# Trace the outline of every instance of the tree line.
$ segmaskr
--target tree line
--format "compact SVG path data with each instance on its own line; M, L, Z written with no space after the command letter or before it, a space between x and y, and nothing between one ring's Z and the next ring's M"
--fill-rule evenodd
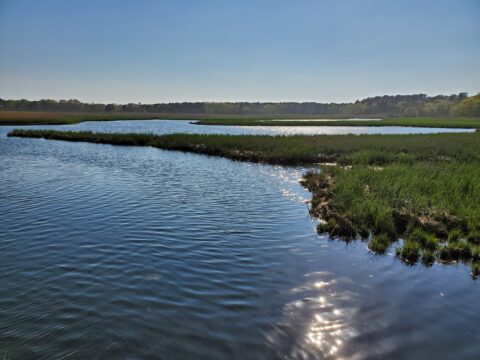
M49 99L30 101L25 99L17 100L10 100L0 99L0 110L24 111L63 112L99 113L148 113L171 114L214 115L229 115L310 116L314 115L329 116L436 116L440 117L454 115L467 116L480 116L480 94L469 97L467 93L461 93L450 95L428 96L424 94L406 95L388 95L371 97L350 103L282 102L191 102L144 104L139 103L117 104L85 103L75 99L58 101Z

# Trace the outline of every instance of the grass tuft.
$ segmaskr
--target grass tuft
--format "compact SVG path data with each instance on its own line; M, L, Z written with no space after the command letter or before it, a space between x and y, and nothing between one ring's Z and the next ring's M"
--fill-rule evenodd
M468 241L473 244L480 245L480 231L478 230L473 230L471 233L470 232L466 238L467 240Z
M422 263L426 266L431 266L435 261L435 257L434 252L428 249L424 249L422 253Z
M420 245L416 242L407 240L403 244L403 246L396 249L397 256L401 257L402 260L406 262L413 263L417 262L419 258L420 254Z
M472 262L471 267L471 274L474 279L476 279L480 274L480 262Z
M378 234L380 235L375 235L369 243L368 248L372 251L376 253L381 254L385 253L388 249L391 243L391 237L387 234Z
M462 231L458 229L453 229L455 230L450 231L448 235L448 242L457 242L461 239L463 235Z

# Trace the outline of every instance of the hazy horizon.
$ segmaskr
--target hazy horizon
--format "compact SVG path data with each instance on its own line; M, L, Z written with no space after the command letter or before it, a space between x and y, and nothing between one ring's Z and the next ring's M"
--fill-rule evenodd
M237 101L233 100L215 101L206 100L204 101L178 101L156 102L150 102L152 103L135 101L119 102L84 101L84 100L76 98L47 98L43 97L33 98L2 98L0 95L0 99L7 100L12 100L16 101L21 100L34 101L49 100L60 101L77 100L83 103L92 104L107 104L111 103L120 105L125 104L139 104L145 105L163 103L189 103L187 102L196 103L239 103L243 102L254 103L307 103L312 102L320 104L324 103L325 104L331 103L342 104L354 103L358 100L360 101L370 97L385 96L409 96L418 95L422 93L412 93L410 94L378 94L367 97L349 100L349 101L336 102L318 101L292 101L288 100L280 101L259 101L255 100L249 101ZM460 92L449 94L424 94L428 97L456 95L463 92L462 91L458 91ZM474 93L468 93L469 96L480 94L480 90Z
M66 2L51 0L41 2L0 0L0 99L77 99L84 102L108 103L229 102L351 102L373 96L424 93L431 95L468 92L471 96L479 92L480 74L477 63L480 56L480 2L473 0L433 0L389 2L375 0L363 2L305 1L296 2L293 8L285 1L239 2L204 1L200 2L183 0L174 2L137 1L133 3L109 0L98 3L90 0Z

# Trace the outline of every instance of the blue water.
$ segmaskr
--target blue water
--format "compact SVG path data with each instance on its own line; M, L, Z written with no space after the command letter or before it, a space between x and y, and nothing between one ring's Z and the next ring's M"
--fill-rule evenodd
M63 125L22 126L22 128L38 128L55 129L67 131L83 131L133 133L153 133L157 134L176 133L221 134L225 134L240 135L244 134L263 135L289 135L298 134L319 135L323 134L327 135L344 134L413 134L448 133L475 132L475 129L451 128L431 128L392 126L365 127L339 126L233 126L195 125L193 121L167 120L149 120L145 121L131 120L123 121L93 121L70 125ZM10 129L16 128L14 127L3 127Z
M373 256L362 242L345 243L329 240L315 233L315 221L308 216L307 201L310 195L297 183L305 169L235 162L226 159L154 149L5 137L10 128L4 127L0 129L0 344L0 359L180 359L368 359L372 358L435 359L474 359L480 357L479 308L480 282L472 280L469 268L463 265L405 266L390 253L384 256ZM121 122L86 123L70 126L52 126L60 129L167 133L180 131L213 132L221 130L174 121ZM220 127L234 133L264 131L253 129Z

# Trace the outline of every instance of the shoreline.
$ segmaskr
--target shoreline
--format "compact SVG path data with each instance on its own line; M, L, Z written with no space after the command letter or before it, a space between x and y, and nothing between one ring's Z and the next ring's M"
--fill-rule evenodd
M393 126L410 127L433 128L453 128L476 129L480 129L480 118L464 118L460 117L444 118L408 117L403 118L399 117L385 117L379 120L353 120L347 119L322 121L322 119L313 120L291 121L278 119L270 120L238 120L208 119L200 120L193 122L193 124L200 125L235 126L275 126L302 127L306 126L313 127L334 126L339 127L343 126L360 127L382 127Z
M91 121L152 120L189 120L194 125L242 126L311 126L316 127L333 126L371 127L378 126L390 126L440 128L480 129L480 118L448 117L429 118L425 117L389 117L379 116L379 119L349 119L358 115L333 116L319 115L269 115L265 116L259 115L250 115L176 114L141 113L75 113L20 111L0 111L0 126L60 125L68 125Z
M377 254L383 254L396 244L395 253L404 263L413 264L420 260L427 267L436 262L448 264L462 262L471 266L473 278L480 275L480 222L474 216L457 216L448 210L431 206L419 207L408 198L401 201L379 198L378 194L391 185L383 180L389 177L381 172L392 172L392 167L366 169L361 167L331 167L323 167L321 172L308 172L300 183L313 194L309 211L312 216L321 220L316 229L319 234L326 234L332 239L339 239L347 242L356 239L368 240L368 249ZM411 177L408 181L415 182L428 171L439 172L445 169L436 169L427 164L417 164L403 172ZM429 178L430 186L438 186L438 182L443 181L443 177L435 175L436 181ZM349 186L356 182L361 185L352 190ZM477 177L480 174L479 165L474 165ZM348 193L348 202L344 195L337 195ZM366 172L377 173L372 177ZM416 195L412 190L412 198Z
M287 120L291 119L308 118L320 118L323 116L298 116L292 115L278 116L268 115L264 116L260 115L243 115L187 114L142 113L86 113L64 112L47 112L25 111L0 111L0 126L17 126L40 125L68 125L91 121L111 121L134 120L189 120L195 122L205 120L220 121L261 121L279 119L283 119ZM337 118L334 116L325 116L326 119Z

